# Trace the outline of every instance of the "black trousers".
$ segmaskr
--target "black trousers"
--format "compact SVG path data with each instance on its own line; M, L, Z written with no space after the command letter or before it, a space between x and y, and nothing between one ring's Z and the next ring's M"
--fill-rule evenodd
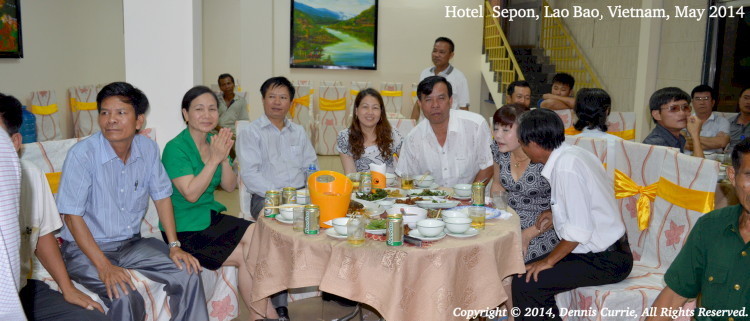
M633 267L633 259L627 239L627 234L619 240L607 251L597 253L575 254L571 253L561 260L553 268L539 272L537 283L532 278L527 284L525 280L526 274L520 277L514 277L512 283L512 296L514 306L520 309L521 316L514 318L518 320L561 320L554 295L581 287L602 285L620 282L628 276ZM526 316L527 309L544 308L544 312L551 311L554 316L546 315ZM546 255L529 262L530 263L546 258Z
M44 282L32 279L29 279L26 286L21 290L19 294L26 316L28 320L73 321L102 321L111 319L97 310L87 310L79 306L68 303L60 292L53 290Z

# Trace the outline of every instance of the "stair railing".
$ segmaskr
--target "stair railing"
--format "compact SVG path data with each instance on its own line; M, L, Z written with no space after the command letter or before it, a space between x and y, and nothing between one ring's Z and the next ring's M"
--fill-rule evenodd
M492 7L489 1L485 1L484 11L484 40L483 45L491 70L494 75L494 80L498 85L498 92L504 94L509 84L517 80L525 80L518 63L507 39L499 24L498 20L493 17Z
M547 17L543 14L541 18L542 24L540 42L541 46L550 58L550 62L555 65L556 72L563 72L571 75L576 79L576 88L603 88L596 74L579 48L573 37L571 36L564 23L559 17ZM545 0L542 9L544 11L546 7L550 7L549 3Z

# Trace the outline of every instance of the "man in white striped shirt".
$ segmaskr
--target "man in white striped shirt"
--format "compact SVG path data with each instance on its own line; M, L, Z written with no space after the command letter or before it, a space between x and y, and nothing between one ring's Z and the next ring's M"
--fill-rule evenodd
M11 320L26 320L17 294L20 289L20 278L19 249L20 239L18 215L19 209L21 172L17 154L9 137L4 129L0 128L0 318Z

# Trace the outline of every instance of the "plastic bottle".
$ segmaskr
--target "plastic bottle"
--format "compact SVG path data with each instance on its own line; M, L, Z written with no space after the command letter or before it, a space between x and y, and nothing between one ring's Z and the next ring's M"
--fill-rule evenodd
M22 106L22 124L19 131L22 136L22 144L37 142L36 123L36 119L35 115L26 109L26 106Z
M305 175L306 175L306 179L305 180L306 186L309 185L308 182L309 177L316 172L317 172L317 167L315 163L311 163L306 170Z

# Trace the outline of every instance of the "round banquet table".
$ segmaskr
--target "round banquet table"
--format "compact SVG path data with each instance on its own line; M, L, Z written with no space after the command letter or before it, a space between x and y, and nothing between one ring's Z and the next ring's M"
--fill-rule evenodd
M256 224L247 258L248 268L252 276L252 301L259 302L270 295L289 288L319 286L320 290L366 304L374 308L387 320L462 320L453 314L455 309L491 309L503 303L508 297L501 280L511 275L525 272L522 256L519 218L515 213L507 220L495 219L487 220L487 227L476 236L469 238L456 238L449 236L420 248L411 246L391 247L380 241L367 239L364 245L354 247L342 239L335 239L326 235L323 228L317 236L293 231L291 226L263 216Z

